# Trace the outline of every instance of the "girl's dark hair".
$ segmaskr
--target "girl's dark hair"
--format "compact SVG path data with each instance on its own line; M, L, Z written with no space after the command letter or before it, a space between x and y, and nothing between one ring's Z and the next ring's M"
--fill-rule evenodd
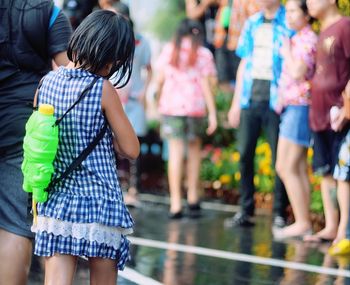
M171 65L178 67L179 65L180 49L182 40L184 37L188 37L191 39L192 45L190 53L188 60L188 66L192 66L196 63L197 57L197 51L198 47L202 45L204 40L204 31L203 27L201 23L195 20L188 19L182 20L179 25L175 34L174 43L174 47L170 62Z
M292 0L295 1L299 3L299 7L300 7L304 14L305 15L309 16L309 23L312 24L315 20L315 18L311 17L308 11L307 5L307 1L305 0Z
M119 77L115 79L114 84L119 87L125 86L130 78L132 69L133 58L135 46L134 34L129 22L125 17L117 13L105 10L98 10L87 16L77 28L73 34L68 47L67 54L69 59L75 64L79 64L81 68L93 73L97 73L108 64L113 64L112 68L107 77L111 77L116 71ZM121 86L118 85L122 82ZM125 80L125 74L127 77Z

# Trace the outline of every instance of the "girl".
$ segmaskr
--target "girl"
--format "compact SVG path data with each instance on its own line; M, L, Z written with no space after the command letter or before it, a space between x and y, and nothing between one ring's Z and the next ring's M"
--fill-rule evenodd
M350 81L349 81L343 93L344 104L335 118L331 118L332 126L333 130L338 132L342 131L347 133L341 144L338 155L338 161L334 171L333 176L337 181L337 196L340 213L340 219L336 237L333 242L333 243L328 252L333 255L350 255Z
M208 110L208 119L209 125L207 129L207 134L212 134L217 127L216 110L208 78L216 74L213 57L209 50L202 46L204 34L200 23L193 20L185 19L180 23L173 42L165 46L158 60L159 73L158 84L158 94L160 94L159 111L162 116L162 137L168 140L169 150L168 174L170 193L170 218L177 219L182 217L181 190L182 165L185 154L185 147L187 147L187 156L188 192L187 199L191 216L196 217L200 213L198 183L199 177L201 141L200 137L202 128L205 123L206 106Z
M88 16L75 31L70 41L68 49L68 57L70 61L68 65L48 74L44 79L37 98L38 104L48 103L54 105L56 117L60 117L75 101L85 87L97 78L96 82L85 97L69 112L60 125L59 146L54 164L55 170L54 178L59 176L73 160L93 139L106 120L109 126L105 135L88 157L69 176L53 187L47 202L38 205L38 219L32 230L36 233L34 254L45 257L45 284L72 284L78 256L84 256L89 259L90 273L90 284L116 284L117 276L117 267L122 270L128 258L129 243L124 236L132 232L133 221L124 203L117 176L114 150L131 159L135 159L139 152L138 140L125 114L115 89L107 79L118 70L122 75L131 74L134 45L134 36L128 20L122 16L110 11L96 11ZM122 78L115 82L120 83Z
M278 173L285 185L295 218L295 223L282 229L274 229L274 234L276 238L284 238L300 236L310 233L311 229L311 224L309 214L310 190L307 167L307 151L310 140L310 131L308 121L310 86L308 81L313 74L315 65L315 57L317 38L316 34L313 32L309 23L310 17L307 11L306 0L289 0L286 4L286 16L289 27L297 32L290 40L286 40L282 50L282 54L284 58L284 62L282 74L279 83L279 90L282 106L285 110L281 118L280 131L278 144L276 168Z

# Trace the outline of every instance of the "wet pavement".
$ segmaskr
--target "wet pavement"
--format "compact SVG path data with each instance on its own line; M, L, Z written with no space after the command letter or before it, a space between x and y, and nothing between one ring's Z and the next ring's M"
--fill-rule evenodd
M268 285L272 284L295 285L350 285L350 257L334 259L326 254L328 244L318 245L307 244L299 240L274 241L271 232L271 218L267 215L260 215L256 217L256 225L251 228L224 228L224 219L230 217L237 208L214 203L205 203L202 217L198 219L184 218L178 221L172 221L167 218L168 210L167 199L153 195L142 195L142 207L130 210L136 222L135 232L130 238L132 245L131 254L132 258L124 272L119 272L118 285L142 284L149 285L157 284L176 285L256 285L261 284ZM80 259L74 285L88 284L89 275L86 261ZM29 285L43 284L43 273L39 260L35 259L32 267Z

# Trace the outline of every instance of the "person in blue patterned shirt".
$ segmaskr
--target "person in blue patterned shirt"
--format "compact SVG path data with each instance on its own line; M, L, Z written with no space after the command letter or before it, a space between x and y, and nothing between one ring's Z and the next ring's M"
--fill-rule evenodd
M280 50L284 38L289 37L293 34L286 26L285 9L278 0L259 0L261 11L248 18L241 33L236 53L241 59L237 74L235 94L228 115L228 119L232 127L239 128L238 139L240 157L241 187L240 191L241 199L241 211L224 223L231 226L253 226L252 218L255 210L254 203L254 157L258 138L263 130L271 147L273 164L275 163L280 118L277 109L277 85L281 73L282 61ZM275 182L274 219L274 225L280 227L285 226L285 212L288 201L284 187L278 175Z

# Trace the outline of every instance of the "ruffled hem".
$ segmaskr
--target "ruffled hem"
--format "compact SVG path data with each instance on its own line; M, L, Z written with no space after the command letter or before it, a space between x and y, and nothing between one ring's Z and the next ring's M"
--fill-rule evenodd
M115 200L103 198L89 197L80 196L59 192L53 192L46 203L38 203L38 215L52 218L68 222L83 224L90 224L95 223L107 226L128 229L133 227L134 222L123 201L124 200Z
M123 235L131 234L133 230L131 229L126 229L110 227L94 223L90 224L80 224L62 221L50 218L44 217L37 217L37 223L32 226L32 231L36 233L40 232L44 232L51 233L56 236L60 235L64 237L72 236L73 238L80 239L84 239L91 242L95 241L100 244L106 244L115 248L118 248L120 243L121 237Z
M43 232L37 232L35 239L35 248L34 253L39 256L52 256L56 253L77 256L106 258L107 259L113 259L118 261L117 266L119 270L123 270L127 261L130 259L129 252L129 246L130 242L122 235L121 238L119 248L115 248L104 244L100 244L96 242L91 242L84 239L78 239L71 237L56 236L51 233Z

